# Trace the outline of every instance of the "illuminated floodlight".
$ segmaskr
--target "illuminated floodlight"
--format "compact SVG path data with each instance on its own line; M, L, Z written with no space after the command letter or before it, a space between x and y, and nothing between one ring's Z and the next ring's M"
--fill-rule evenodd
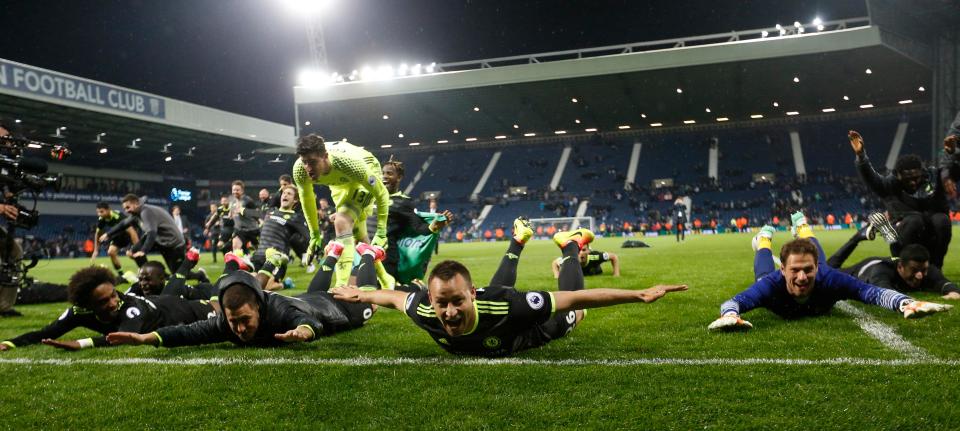
M567 132L564 130L558 130L554 132L554 133L558 135L566 134Z
M472 142L477 141L477 138L473 137L469 138L466 138L465 141L468 142Z
M755 119L759 119L763 118L763 115L761 114L753 114L749 116L751 117L749 118Z
M410 74L414 76L419 76L422 72L422 66L420 63L416 63L410 70Z
M437 143L440 144L445 144L449 142L448 140L438 140Z
M663 126L663 124L658 122L656 123L651 123L650 126L653 127L659 127Z
M376 79L389 79L394 77L394 70L392 66L388 65L381 65L377 70L376 75Z
M588 128L584 130L586 131L584 132L597 132L597 128Z
M293 13L302 16L311 17L319 14L329 7L334 2L331 0L281 0L285 7Z
M405 76L408 74L409 68L407 64L403 63L398 67L397 71L397 75L400 76Z
M905 100L900 100L898 103L902 105L905 104L909 104L913 103L913 101L909 99Z
M501 139L505 139L508 137L505 135L498 135L493 138L500 140Z
M789 111L785 113L787 114L785 115L792 116L799 115L799 112L797 111Z
M315 87L324 85L329 82L326 75L319 71L312 69L302 69L298 75L298 82L300 86L309 87Z
M623 130L630 129L630 126L628 125L621 125L617 127L619 128L617 129Z
M719 117L715 119L717 120L715 121L720 122L724 122L729 121L729 118L727 117Z
M686 124L694 124L697 122L694 120L684 120L683 123Z
M764 29L761 33L761 37L764 38L765 38L769 36L769 32L765 30Z
M433 62L426 66L425 71L427 73L434 73L436 68L436 64L437 63Z
M862 109L867 109L872 108L875 106L872 104L863 104L859 106Z
M828 113L834 112L836 111L835 108L825 108L821 110L823 111L821 112Z
M375 71L372 67L368 66L364 66L361 68L360 77L362 80L366 80L373 79L375 76Z
M523 136L527 137L531 137L536 136L536 133L530 132L526 133L525 132Z
M795 76L793 79L794 84L795 83L799 83L800 81L799 77Z

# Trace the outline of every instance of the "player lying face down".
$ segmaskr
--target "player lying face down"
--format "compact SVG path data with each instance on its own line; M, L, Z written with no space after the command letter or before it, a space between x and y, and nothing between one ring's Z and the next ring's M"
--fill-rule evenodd
M287 343L311 341L317 337L329 335L361 327L374 313L375 307L370 305L345 303L336 300L325 289L330 285L331 271L322 271L325 282L312 285L306 293L293 297L263 291L263 286L269 281L269 274L255 274L237 268L237 261L227 261L225 265L225 275L218 280L219 302L224 312L215 318L191 324L162 328L150 333L116 332L108 335L107 340L112 344L150 345L168 347L219 343L228 341L238 345L267 347L283 345ZM372 263L373 257L365 253L361 260L366 264L359 276L366 280L376 279Z
M752 324L741 318L741 314L759 307L766 308L781 317L789 319L828 314L838 301L851 299L903 313L904 318L918 318L937 312L949 310L952 306L915 300L894 290L872 285L827 265L822 249L801 212L793 215L794 224L798 238L784 244L779 252L783 266L779 271L775 270L772 257L772 227L764 227L754 241L758 244L755 260L755 283L721 305L721 316L707 327L711 330L744 330L752 328Z
M105 337L88 338L79 340L56 340L61 336L78 327L84 327L103 334L119 331L149 332L164 326L175 325L207 319L216 313L216 306L207 301L187 300L173 295L145 296L122 295L116 290L114 277L108 269L100 267L90 267L79 270L71 276L68 286L68 298L73 306L64 311L58 318L44 328L24 334L0 344L0 351L42 342L44 344L68 350L76 350L89 347L109 346Z
M686 290L686 285L664 285L642 290L608 289L584 289L582 270L577 257L579 251L593 239L593 234L586 229L559 233L553 238L563 252L564 257L558 282L559 291L520 291L515 288L517 264L525 242L533 235L528 223L519 218L514 224L514 235L496 273L486 288L477 289L474 285L469 270L457 261L441 261L431 271L426 289L408 293L397 291L365 291L354 288L333 289L335 297L347 301L370 303L405 311L415 324L428 332L438 345L451 353L491 357L506 356L519 351L540 346L570 333L584 315L583 309L633 302L653 302L670 292Z

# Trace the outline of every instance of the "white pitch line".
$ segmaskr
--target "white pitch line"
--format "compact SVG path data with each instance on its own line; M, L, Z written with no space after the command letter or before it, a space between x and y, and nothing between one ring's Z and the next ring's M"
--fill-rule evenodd
M486 359L480 358L383 358L367 357L345 358L261 358L255 359L214 357L210 358L174 358L168 359L146 358L94 359L44 359L22 358L0 358L0 365L45 365L54 366L99 365L117 366L130 365L177 365L188 366L231 365L267 366L284 365L357 366L397 366L404 365L423 366L427 365L448 366L610 366L622 367L643 366L740 366L763 365L805 366L842 365L865 366L902 366L925 365L960 366L960 360L943 360L930 357L886 360L882 359L851 358L803 359L771 358L708 358L696 359L674 358L657 358L614 360L590 359L568 359L550 360L515 358Z
M891 327L882 323L867 313L852 305L845 301L836 302L836 307L842 311L854 317L856 322L861 328L866 333L877 340L890 349L901 353L914 360L930 360L935 359L927 351L911 343L902 337Z

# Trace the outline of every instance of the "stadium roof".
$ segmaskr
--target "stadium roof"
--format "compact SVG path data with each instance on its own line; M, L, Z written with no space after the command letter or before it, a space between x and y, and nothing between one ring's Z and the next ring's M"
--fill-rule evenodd
M295 88L300 132L319 132L329 139L347 138L358 145L428 148L463 142L530 141L548 136L648 130L660 127L689 126L750 121L760 118L799 118L831 112L851 112L929 103L926 89L932 76L923 59L885 43L890 37L866 18L845 20L821 23L821 31L809 24L592 49L437 65L437 73L381 79L367 79Z
M246 160L256 152L292 147L294 140L293 127L185 102L6 60L0 59L0 119L19 133L36 140L54 143L66 142L75 154L68 160L70 164L210 178L215 172L235 171L237 155ZM167 156L177 163L165 164Z

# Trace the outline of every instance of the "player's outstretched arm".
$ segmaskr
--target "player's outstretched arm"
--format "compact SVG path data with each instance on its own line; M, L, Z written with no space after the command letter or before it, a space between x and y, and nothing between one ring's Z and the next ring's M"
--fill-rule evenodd
M560 262L559 264L560 259L558 258L559 259L554 259L551 264L553 274L555 279L559 278L560 270Z
M687 290L687 285L658 285L647 289L641 290L613 289L606 288L571 291L561 291L553 292L555 310L559 313L572 310L577 310L609 306L627 303L642 302L649 303L655 301L669 293Z
M952 305L935 303L922 301L909 301L911 302L906 302L900 306L904 318L913 319L925 317L929 315L950 310L953 306Z
M344 286L331 289L330 291L337 300L354 303L366 303L391 308L398 310L404 310L406 300L409 294L405 292L392 290L362 290L355 287L348 287Z
M305 342L312 340L315 336L314 330L308 325L304 324L299 326L284 333L279 333L274 335L275 338L288 343Z
M112 345L142 345L146 344L154 346L158 346L160 340L155 331L148 334L141 334L130 332L115 332L107 335L106 337L108 342Z
M611 274L615 277L619 277L620 275L620 263L619 258L616 254L612 253L608 253L612 266L613 270L613 274Z
M708 326L708 330L713 331L745 331L753 328L753 325L748 321L742 319L740 315L735 312L728 312L728 313L715 320Z

